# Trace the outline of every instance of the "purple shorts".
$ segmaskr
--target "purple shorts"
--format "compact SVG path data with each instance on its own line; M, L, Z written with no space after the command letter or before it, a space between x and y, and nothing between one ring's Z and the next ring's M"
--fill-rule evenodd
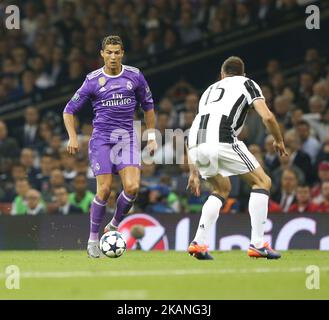
M90 163L94 176L105 174L117 174L122 169L126 167L132 166L136 167L141 168L141 160L140 149L137 141L133 140L124 142L110 143L98 137L92 137L89 142L89 159Z

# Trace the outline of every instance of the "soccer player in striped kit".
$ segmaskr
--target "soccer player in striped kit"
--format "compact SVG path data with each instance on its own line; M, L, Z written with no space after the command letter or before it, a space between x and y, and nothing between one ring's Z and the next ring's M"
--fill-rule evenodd
M213 186L213 192L204 204L196 236L188 248L188 252L198 259L212 259L207 247L208 236L212 227L216 222L221 208L230 192L231 187L229 176L240 175L252 188L249 201L249 211L251 219L251 241L248 251L248 256L275 259L280 258L280 254L272 249L269 244L263 241L264 231L268 210L269 193L271 188L271 180L242 141L237 138L244 124L249 109L254 108L261 118L266 127L274 138L274 147L281 156L287 156L284 143L280 129L275 117L268 108L261 90L257 83L245 76L244 69L244 62L238 57L232 57L228 58L223 64L221 70L221 80L209 86L203 94L199 102L199 109L190 129L188 143L188 152L191 163L188 186L195 195L200 195L200 185L199 174Z

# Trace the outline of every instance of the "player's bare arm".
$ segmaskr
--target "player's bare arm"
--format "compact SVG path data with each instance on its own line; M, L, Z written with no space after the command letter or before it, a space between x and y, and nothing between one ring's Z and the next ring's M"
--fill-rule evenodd
M152 156L157 149L157 145L156 138L154 130L155 126L155 114L154 109L150 109L152 110L144 111L144 118L147 130L148 130L148 140L147 147L148 153Z
M189 156L188 152L188 148L186 144L185 143L185 148L187 156L190 174L189 175L188 184L186 190L190 189L192 193L196 196L200 196L200 181L199 172L197 168L192 162Z
M68 153L73 155L77 153L79 150L78 140L77 135L75 128L74 114L65 113L64 111L63 116L64 122L66 129L68 133L69 139L68 143L67 148Z
M263 99L258 99L253 102L253 105L255 109L262 119L264 124L269 131L273 136L274 138L274 142L273 144L276 150L279 154L281 156L288 156L284 143L280 128L274 115L269 109Z

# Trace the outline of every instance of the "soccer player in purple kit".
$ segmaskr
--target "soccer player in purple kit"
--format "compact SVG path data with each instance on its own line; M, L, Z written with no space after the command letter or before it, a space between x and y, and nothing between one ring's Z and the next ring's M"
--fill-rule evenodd
M137 142L137 137L133 127L134 115L137 106L141 106L144 112L145 123L149 133L147 146L148 152L152 155L157 148L154 129L155 125L155 117L154 106L151 91L143 75L139 69L121 64L124 53L123 43L120 37L112 35L105 38L102 43L102 49L100 53L104 60L104 66L88 74L85 81L65 107L63 115L65 126L69 136L67 151L71 154L75 154L79 149L78 141L74 123L74 114L80 110L87 101L91 101L95 116L93 120L93 132L89 144L89 156L90 164L97 181L97 192L90 209L90 232L87 250L88 255L93 258L98 258L102 255L98 245L100 226L104 216L106 204L110 194L113 174L120 174L123 190L118 197L114 217L106 227L104 231L117 230L118 226L133 205L139 189L140 181L140 149Z

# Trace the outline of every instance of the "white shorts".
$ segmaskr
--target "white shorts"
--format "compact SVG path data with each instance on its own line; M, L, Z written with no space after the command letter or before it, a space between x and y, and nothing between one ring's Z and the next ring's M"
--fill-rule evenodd
M239 175L251 172L260 166L260 165L254 156L250 152L246 146L242 141L238 141L232 144L226 143L219 143L215 144L204 143L194 147L189 150L189 156L193 164L196 165L201 175L205 179L219 174L225 177L235 175Z

